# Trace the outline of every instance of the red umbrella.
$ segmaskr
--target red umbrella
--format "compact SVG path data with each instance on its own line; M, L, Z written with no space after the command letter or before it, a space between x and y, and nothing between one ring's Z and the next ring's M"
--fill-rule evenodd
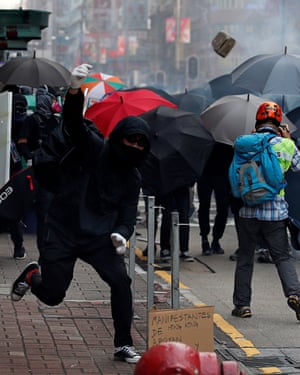
M168 107L177 108L177 105L169 101L153 91L148 89L136 88L135 89L121 90L113 92L99 102L94 104L85 111L85 118L92 120L106 138L111 132L119 121L128 116L138 116L148 111L163 105Z

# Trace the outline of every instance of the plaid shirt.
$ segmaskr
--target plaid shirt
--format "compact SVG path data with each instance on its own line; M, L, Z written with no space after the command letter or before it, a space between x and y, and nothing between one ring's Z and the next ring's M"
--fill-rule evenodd
M239 216L246 218L255 218L259 220L270 221L276 221L283 220L288 218L288 204L285 199L283 193L280 193L274 200L265 202L261 205L253 207L244 206L240 209ZM286 138L274 137L270 141L278 157L282 169L285 173L290 167L294 171L300 171L300 153L295 145L293 141Z

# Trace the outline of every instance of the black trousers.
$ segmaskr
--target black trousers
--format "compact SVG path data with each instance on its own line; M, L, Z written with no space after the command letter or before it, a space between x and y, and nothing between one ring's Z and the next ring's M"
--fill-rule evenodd
M79 258L92 266L103 280L110 286L111 294L111 308L115 331L114 342L115 347L126 345L132 346L131 327L133 314L132 303L131 280L127 273L126 267L123 256L117 254L111 242L109 235L101 237L97 237L87 241L76 241L68 238L58 231L48 227L47 230L47 236L43 247L40 252L40 256L41 276L33 274L31 291L39 300L48 305L54 306L62 302L73 277L74 267L77 259Z
M197 189L199 201L198 220L199 218L200 235L203 237L207 237L210 231L210 210L212 194L214 192L216 204L216 210L217 210L212 231L213 239L218 240L223 236L226 225L228 215L229 203L229 182L227 176L210 176L206 175L201 177L197 182Z
M8 231L10 233L10 237L14 245L15 250L16 249L21 248L23 245L23 235L24 229L23 224L19 221L2 219L1 217L0 222L0 232L4 231Z
M10 223L10 228L9 226L10 232L10 236L12 241L14 245L14 248L17 249L21 248L23 245L23 232L24 228L22 223L19 221L14 221Z
M190 202L190 193L189 186L184 186L167 195L162 197L160 202L163 207L162 219L160 233L160 241L161 249L170 249L171 231L171 213L174 211L178 211L179 218L179 222L187 225L180 225L179 230L179 243L181 252L189 252L189 237L190 231L189 224Z

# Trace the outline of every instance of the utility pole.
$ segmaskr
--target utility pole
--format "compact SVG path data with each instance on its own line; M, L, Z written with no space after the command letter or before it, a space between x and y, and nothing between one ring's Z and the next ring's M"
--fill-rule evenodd
M181 56L181 46L180 34L181 14L181 0L176 0L176 39L175 43L176 43L175 50L175 54L176 68L178 72L180 68Z
M286 10L286 2L285 0L281 0L280 6L281 24L281 30L282 48L285 46L286 46Z

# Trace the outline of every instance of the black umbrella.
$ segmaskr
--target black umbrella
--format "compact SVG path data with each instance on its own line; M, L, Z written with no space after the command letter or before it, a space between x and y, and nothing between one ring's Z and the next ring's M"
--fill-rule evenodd
M300 56L288 54L286 47L284 53L278 54L266 54L256 55L248 59L232 71L232 83L237 86L245 88L261 94L280 93L278 94L299 95L300 93Z
M300 106L300 94L298 95L290 95L271 93L263 95L265 99L268 99L277 103L281 106L283 112L286 114L291 111ZM292 122L295 122L292 120L291 118Z
M71 73L62 65L54 61L44 58L37 58L34 53L34 57L17 57L6 62L0 69L0 81L5 85L23 85L33 87L38 87L44 84L55 87L68 86L70 82Z
M201 122L199 115L177 109L162 106L139 116L144 119L149 123L151 130L151 148L150 157L141 169L144 187L155 195L162 195L170 192L179 187L194 183L201 174L214 145L214 141L211 135L204 127Z
M186 92L173 95L178 105L179 109L186 111L200 114L206 107L208 107L209 103L208 99L203 95L186 91Z
M297 129L291 133L294 138L300 138L300 106L286 113L286 117L295 125Z
M35 185L32 168L25 168L19 172L14 175L0 190L0 217L5 219L14 220L20 220L22 219L33 202L34 194L34 189Z
M209 81L203 85L197 88L190 90L191 93L197 93L206 97L210 104L216 100L225 96L232 95L242 94L253 93L251 90L235 86L232 83L232 79L231 74L224 74Z

